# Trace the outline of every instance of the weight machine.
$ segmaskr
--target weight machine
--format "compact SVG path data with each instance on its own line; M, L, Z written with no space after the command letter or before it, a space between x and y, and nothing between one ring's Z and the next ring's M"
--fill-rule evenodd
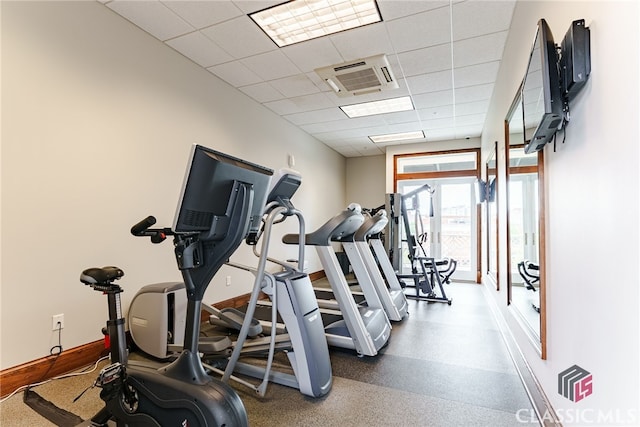
M394 193L387 194L385 206L390 218L387 227L385 246L390 259L399 279L405 286L414 287L416 291L414 295L407 295L409 298L434 302L445 302L451 306L452 300L447 297L442 282L450 283L451 275L456 271L457 261L450 258L436 259L428 255L422 244L426 239L427 235L424 230L418 207L418 195L426 190L431 195L435 191L429 184L425 184L420 187L406 194ZM411 263L411 274L404 274L402 270L402 249L405 242L408 248L408 257ZM413 221L415 233L412 231L409 210L414 210L414 217ZM429 216L433 216L433 203L430 196L430 208ZM435 284L441 293L437 296ZM407 280L413 283L407 285ZM406 206L410 203L411 209ZM404 228L404 240L402 234Z

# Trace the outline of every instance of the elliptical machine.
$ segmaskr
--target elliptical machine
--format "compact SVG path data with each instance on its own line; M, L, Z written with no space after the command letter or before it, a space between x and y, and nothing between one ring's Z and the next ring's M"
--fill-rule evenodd
M134 236L149 236L153 243L161 243L168 236L173 236L175 256L184 280L188 299L184 348L177 359L169 365L158 370L145 367L128 365L124 325L120 300L121 287L114 283L125 274L118 267L91 268L83 271L80 280L94 289L108 295L109 317L107 325L111 346L111 364L100 372L96 385L102 389L100 395L106 405L85 426L161 426L166 425L189 426L248 426L248 418L242 401L232 388L208 375L203 367L198 354L201 303L207 286L215 274L248 234L258 232L272 170L194 144L173 228L152 229L156 218L148 217L132 227L131 231Z
M304 216L292 205L291 198L301 184L301 174L291 170L281 170L273 180L274 185L269 194L264 213L264 224L255 240L248 241L258 259L258 267L254 268L228 261L226 265L253 273L255 277L252 293L245 311L229 308L218 310L211 307L210 323L240 331L229 358L220 359L205 353L204 358L210 359L213 364L220 363L219 368L206 364L207 368L221 374L224 382L232 379L250 387L263 397L269 381L297 389L309 397L322 397L330 391L332 384L332 372L329 352L319 308L310 278L304 271L304 242L298 247L297 265L269 257L269 251L273 226L293 216L298 217L299 237L304 241ZM285 351L293 373L273 369L272 364L276 347ZM244 354L267 353L266 366L262 368L239 360ZM263 379L258 386L233 375L237 373ZM283 269L275 273L266 272L267 261ZM255 337L264 324L265 331L269 328L270 337ZM255 318L257 305L265 309L270 305L270 309ZM269 301L259 301L262 292L269 297ZM258 240L262 240L260 253L257 249Z

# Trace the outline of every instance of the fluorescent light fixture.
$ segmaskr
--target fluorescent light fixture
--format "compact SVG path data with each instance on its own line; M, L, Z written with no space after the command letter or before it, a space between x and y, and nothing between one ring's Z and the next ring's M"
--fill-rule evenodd
M408 96L388 99L344 106L339 107L350 118L366 116L396 112L413 110L414 108L410 97Z
M374 143L382 143L404 141L409 140L422 139L425 137L424 133L421 129L420 131L416 131L399 133L379 135L373 136L369 136L370 140Z
M382 21L377 5L376 0L293 0L249 15L276 44L281 47L327 35Z

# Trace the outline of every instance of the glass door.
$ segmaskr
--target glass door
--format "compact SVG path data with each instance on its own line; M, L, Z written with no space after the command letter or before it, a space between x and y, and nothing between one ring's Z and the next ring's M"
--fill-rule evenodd
M477 268L477 212L474 188L475 178L467 177L460 178L444 178L436 180L414 180L398 181L398 193L406 194L425 184L429 184L434 193L424 191L415 198L416 202L407 206L409 217L413 223L412 231L427 254L437 259L447 257L457 260L457 267L452 279L475 281ZM433 216L429 215L433 206ZM408 247L402 250L407 251Z

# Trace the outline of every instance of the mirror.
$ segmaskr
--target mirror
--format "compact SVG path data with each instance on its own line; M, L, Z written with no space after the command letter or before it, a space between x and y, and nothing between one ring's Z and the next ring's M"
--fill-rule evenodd
M486 205L487 251L487 274L493 281L497 291L500 289L499 283L498 266L498 229L497 197L498 191L496 191L497 185L497 140L494 147L485 164L485 174L487 186L493 189L494 198L487 201Z
M520 90L514 100L505 121L505 142L507 203L507 259L509 265L507 299L513 313L540 353L542 358L546 358L546 339L545 330L546 322L544 276L544 237L543 181L544 173L543 150L529 154L524 153L523 120Z

